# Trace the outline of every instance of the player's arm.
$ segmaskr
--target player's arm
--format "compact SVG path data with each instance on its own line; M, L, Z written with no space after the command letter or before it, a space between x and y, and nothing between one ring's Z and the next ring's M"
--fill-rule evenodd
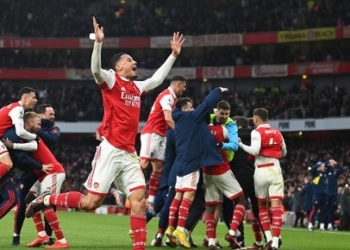
M284 158L287 154L287 149L285 141L283 137L282 138L282 155Z
M197 122L201 121L207 116L209 112L213 112L212 111L215 106L217 102L221 97L221 93L228 90L225 88L218 88L220 87L216 88L210 92L199 106L193 111L194 118Z
M49 131L47 131L40 129L37 133L40 138L44 141L46 145L54 143L57 143L60 137L60 129L54 125L54 126L51 127Z
M13 124L15 128L16 134L18 136L24 139L29 140L33 140L37 138L37 135L29 132L24 129L24 123L23 118L24 112L23 107L17 106L18 107L14 107L9 113L9 117L10 115Z
M222 149L232 151L237 151L239 147L238 144L238 131L237 126L233 121L228 123L225 126L228 132L228 142L224 142L222 148Z
M94 17L93 18L93 23L95 35L95 40L96 38L94 45L91 60L91 71L96 83L99 84L105 83L108 85L109 89L111 89L115 83L115 73L113 70L107 71L102 69L101 63L101 59L102 43L103 43L104 37L103 27L99 27L99 25Z
M183 37L183 35L178 32L173 34L173 39L170 41L171 45L172 52L171 54L166 60L160 68L153 74L151 78L147 79L144 81L135 81L135 83L141 91L142 92L146 92L155 88L161 84L170 71L178 55L180 54L182 45L183 44L185 40Z
M175 128L175 123L172 117L172 107L174 103L174 99L170 96L172 95L164 95L160 101L159 102L162 108L164 116L164 118L168 125L173 129Z
M256 156L259 154L261 146L261 137L260 133L255 130L254 129L251 133L251 144L250 146L246 145L241 142L239 142L239 147L243 149L246 152L252 155Z

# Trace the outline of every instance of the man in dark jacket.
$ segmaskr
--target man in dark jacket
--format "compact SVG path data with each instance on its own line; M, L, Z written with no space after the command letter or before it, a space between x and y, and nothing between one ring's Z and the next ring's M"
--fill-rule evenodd
M240 148L235 153L234 159L230 162L231 169L242 188L244 192L244 196L250 200L253 214L255 215L252 221L252 228L254 233L255 239L255 243L252 245L247 247L247 249L263 249L261 226L259 220L259 210L257 200L255 194L254 183L254 179L253 177L255 168L254 165L254 160L249 158L249 154ZM251 133L252 129L249 127L249 122L248 118L241 116L237 116L233 117L234 122L235 121L238 128L238 136L244 144L249 144L251 140ZM224 198L223 209L223 218L226 225L228 226L232 219L232 212L234 208L234 204L229 200ZM244 230L243 223L241 223L238 229L241 233L241 236L237 237L237 239L244 247Z
M328 163L326 172L327 176L327 187L326 191L327 195L327 199L326 218L326 222L328 222L327 230L333 230L333 226L334 214L337 208L338 183L338 178L344 171L343 167L338 164L335 160L331 159L330 161L329 159L329 165Z
M323 231L325 230L325 217L327 198L326 192L327 184L327 176L326 171L328 163L329 162L318 162L312 167L311 172L313 179L312 184L313 182L313 207L309 216L308 221L308 230L311 231L313 230L313 224L312 224L315 213L319 211L318 215L318 219L320 223L320 230Z
M217 88L212 91L198 107L194 111L192 99L188 98L179 98L176 104L176 108L172 113L175 124L175 134L177 155L173 167L176 167L177 173L177 178L175 188L176 194L170 207L169 218L169 226L165 233L169 238L175 236L184 247L190 248L191 244L185 231L186 220L194 198L200 176L200 168L210 166L223 162L222 158L215 141L209 130L205 119L210 111L211 112L221 97L221 93L228 90L225 88ZM176 217L178 220L176 229L174 232Z

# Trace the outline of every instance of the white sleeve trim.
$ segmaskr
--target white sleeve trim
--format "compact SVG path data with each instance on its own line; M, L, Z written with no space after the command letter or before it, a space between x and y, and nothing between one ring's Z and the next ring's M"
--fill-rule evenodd
M33 151L37 150L38 145L36 141L34 140L31 141L26 143L14 143L13 145L13 149L16 150L29 151Z
M155 88L161 84L169 73L176 59L176 57L171 54L166 60L163 64L152 76L152 77L147 79L143 81L134 81L134 82L141 92L146 92Z
M108 70L103 70L101 64L101 59L102 43L99 43L95 42L91 58L91 71L96 83L99 84L106 83L110 90L114 85L116 80L115 77L115 72L112 70L106 71Z
M240 147L245 151L250 154L255 156L259 154L261 146L261 137L260 133L255 130L254 129L251 133L251 144L250 146L246 145L241 142L239 144Z
M166 110L167 110L171 111L172 109L173 103L174 105L174 100L170 94L166 95L164 95L161 99L159 103L160 103L161 106L163 111Z

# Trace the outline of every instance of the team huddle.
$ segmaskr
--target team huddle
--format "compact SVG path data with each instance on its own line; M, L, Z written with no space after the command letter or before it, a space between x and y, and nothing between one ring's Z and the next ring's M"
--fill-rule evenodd
M254 110L253 119L255 130L248 129L248 119L243 117L230 118L230 105L222 99L222 92L228 92L227 88L215 88L196 109L191 98L181 97L186 88L187 79L182 76L173 76L168 88L159 94L155 101L146 124L141 133L140 159L136 153L135 144L140 116L140 97L164 82L180 52L185 39L180 33L174 33L170 43L171 53L161 67L148 79L137 82L137 62L127 53L119 53L110 58L111 70L104 70L101 66L101 54L104 37L103 29L93 17L93 24L96 38L91 59L91 70L97 85L101 90L104 112L102 123L98 130L100 142L92 162L92 169L85 183L87 195L74 191L60 194L60 189L65 177L64 169L48 148L59 138L59 130L51 119L43 132L44 119L34 112L23 112L34 108L37 101L33 88L22 88L18 101L0 110L0 135L2 139L0 146L0 184L2 199L0 210L0 219L18 203L16 217L20 221L15 225L14 245L19 244L20 229L23 223L24 217L33 218L38 235L28 246L46 245L45 248L69 248L68 242L64 237L55 212L56 206L89 210L99 207L108 193L112 183L127 196L131 206L130 221L130 232L134 250L146 249L147 231L146 223L159 213L159 228L151 245L162 246L164 235L168 246L180 245L186 248L195 246L190 235L205 211L206 234L203 242L208 249L221 249L216 233L216 227L222 212L228 231L224 238L234 250L245 246L242 224L245 212L245 202L248 197L252 204L255 217L252 224L256 241L249 249L278 249L281 243L282 203L284 192L283 179L279 161L287 152L283 137L279 131L268 124L268 111L262 108ZM18 194L9 174L14 165L25 170ZM142 171L152 165L152 172L149 182L148 197L146 200L146 182ZM45 229L40 213L43 213L50 227ZM57 238L55 243L51 237L52 230ZM263 247L263 231L266 243Z

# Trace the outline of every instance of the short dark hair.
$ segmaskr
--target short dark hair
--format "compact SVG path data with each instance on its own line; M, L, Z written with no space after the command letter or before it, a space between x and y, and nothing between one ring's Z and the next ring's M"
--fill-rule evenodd
M111 58L109 63L110 63L111 70L112 68L114 71L115 67L115 66L121 58L122 55L127 54L124 52L120 52L112 56L112 58Z
M177 82L178 81L187 82L187 79L183 76L179 75L175 75L175 76L171 78L170 83Z
M258 108L253 111L253 115L254 115L260 118L261 120L266 121L268 120L268 115L269 113L267 109L263 108Z
M237 127L248 128L248 124L249 124L248 118L247 118L243 116L234 116L233 119L235 122L237 126Z
M216 107L217 109L230 110L230 105L227 101L223 100L222 100L218 102Z
M27 121L34 118L38 117L38 114L32 111L29 111L25 113L24 116L24 121Z
M24 94L35 93L37 92L33 89L33 88L25 86L26 87L22 87L19 91L18 98L18 100L22 100L21 99Z
M187 97L181 97L183 98L179 98L176 102L176 108L181 109L185 106L186 106L188 102L192 103L193 105L193 100L191 98Z
M38 114L44 114L46 112L46 108L51 107L53 107L49 104L41 104L37 106L36 111Z

